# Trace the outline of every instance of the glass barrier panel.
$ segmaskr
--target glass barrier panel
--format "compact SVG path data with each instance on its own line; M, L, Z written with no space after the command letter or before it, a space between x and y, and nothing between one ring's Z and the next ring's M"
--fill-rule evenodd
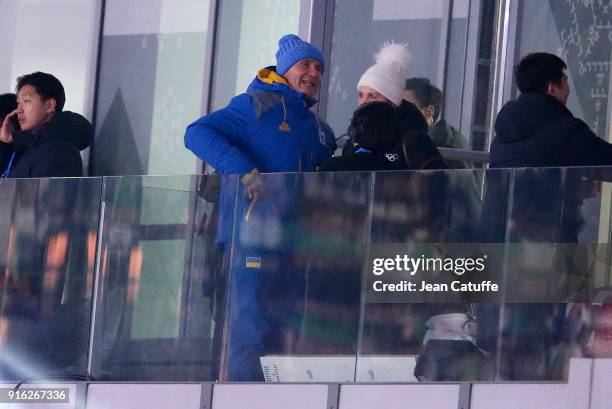
M250 197L243 186L239 186L233 203L220 206L230 212L235 203L234 237L231 255L227 327L221 379L227 381L320 382L353 382L354 376L359 314L361 253L361 246L366 240L370 201L371 173L261 174L255 184L261 187L258 198Z
M488 169L485 171L483 197L480 215L479 230L477 240L495 255L487 259L487 270L494 274L503 274L505 262L504 253L507 227L509 215L509 207L511 188L514 176L514 171L510 169ZM494 302L475 304L475 316L477 324L476 333L477 345L485 354L492 369L488 373L488 381L494 381L499 371L499 324L501 317L500 298ZM504 294L501 288L499 293ZM503 285L503 281L497 284Z
M612 355L610 340L610 311L609 304L612 299L609 241L610 223L610 184L612 168L515 169L506 233L505 278L505 303L502 310L503 325L500 331L498 379L503 380L519 380L523 381L544 380L551 381L568 380L570 357L603 357Z
M44 376L85 377L102 380L167 381L372 382L543 381L568 382L570 359L612 357L611 331L612 277L608 247L612 209L612 168L573 168L283 174L258 175L243 185L238 176L202 176L3 180L0 190L0 249L0 380L13 381ZM88 356L92 310L95 318L90 371ZM94 287L94 266L99 266L99 282ZM97 304L92 308L93 287L97 288Z
M437 272L447 260L465 258L478 251L479 218L481 206L479 187L484 172L477 170L454 171L394 172L380 172L375 175L374 197L371 218L370 240L364 252L362 314L356 382L369 382L468 381L491 378L493 359L480 349L477 343L476 303L468 298L438 296L435 289L422 289L421 286L435 286L435 279L445 280ZM461 331L443 331L448 326L458 326Z
M51 179L1 179L0 186L0 246L0 381L15 381L45 377L78 378L86 376L92 301L94 268L100 205L101 179L85 178Z
M205 381L217 379L223 323L224 294L225 290L224 249L218 244L219 192L235 190L236 178L231 176L222 187L219 176L138 177L105 178L104 193L104 222L102 232L100 283L93 352L92 376L98 379L153 381Z

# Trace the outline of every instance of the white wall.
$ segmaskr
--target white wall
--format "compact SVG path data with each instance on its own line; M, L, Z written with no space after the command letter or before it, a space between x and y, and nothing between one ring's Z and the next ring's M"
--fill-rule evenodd
M97 50L98 24L97 19L100 0L0 0L0 53L2 60L0 67L0 93L13 92L18 76L36 71L48 72L56 76L64 86L67 98L65 109L81 113L91 120L92 108L90 101L94 87L95 76L93 72Z

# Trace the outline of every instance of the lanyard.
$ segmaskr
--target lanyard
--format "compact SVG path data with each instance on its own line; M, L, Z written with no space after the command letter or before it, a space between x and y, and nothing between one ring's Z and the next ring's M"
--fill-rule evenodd
M1 178L8 178L10 174L11 170L14 160L16 153L16 151L13 151L13 152L7 167L3 173L2 172Z

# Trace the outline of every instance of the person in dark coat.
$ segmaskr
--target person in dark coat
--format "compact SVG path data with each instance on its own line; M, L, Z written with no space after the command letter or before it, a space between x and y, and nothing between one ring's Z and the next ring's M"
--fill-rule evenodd
M401 144L393 149L399 150L401 159L396 163L396 167L402 169L428 170L439 169L447 169L448 166L430 137L428 133L427 122L416 106L410 102L403 100L397 109L399 114L401 131L402 137Z
M375 57L376 63L367 70L361 77L357 85L358 95L358 106L377 101L386 103L396 109L399 116L401 135L396 144L385 152L384 156L391 164L388 169L398 170L419 169L447 169L446 164L428 134L428 126L426 120L415 105L402 99L402 95L410 54L405 44L386 43ZM349 139L345 144L342 151L342 157L350 157L362 147L349 135Z
M328 171L351 170L360 170L364 171L377 170L399 170L446 169L446 164L435 146L427 134L427 126L425 120L416 107L411 103L403 101L398 108L387 102L375 101L361 105L354 113L348 133L350 139L343 149L342 156L333 158L319 169ZM380 142L374 139L381 138Z
M398 107L402 101L401 89L403 79L407 73L410 57L410 53L406 44L385 43L374 57L375 63L364 72L357 83L357 108L365 104L378 101L386 103L394 107ZM387 152L386 157L388 161L393 163L396 169L406 169L405 163L401 163L402 154L401 144L398 143ZM348 132L349 138L344 145L342 151L342 157L350 157L361 148Z
M324 171L362 171L395 170L395 165L384 156L387 152L401 142L401 134L399 116L395 108L389 103L375 101L367 103L361 106L354 112L349 129L349 135L358 147L353 150L353 154L333 158L321 166L319 170Z
M502 243L514 250L517 243L580 243L579 233L585 221L582 215L583 199L589 197L593 184L605 170L585 169L537 169L576 166L599 166L612 164L612 145L597 137L582 120L575 118L566 106L570 91L565 62L557 56L546 53L534 53L523 58L515 69L515 79L521 94L518 99L508 102L498 114L495 126L496 136L492 143L490 168L531 168L535 169L499 170L488 172L480 225L480 241L487 243ZM494 352L501 341L500 374L502 378L516 380L545 380L562 379L565 372L568 360L557 352L570 347L564 345L563 333L566 304L540 302L536 304L516 303L505 305L503 327L499 327L500 308L495 305L481 305L478 315L483 324L478 336L480 347ZM515 266L522 256L516 249L511 258L492 262L491 268L508 270L508 282L520 282L525 285L525 279L537 277L538 271L529 267ZM544 290L553 290L565 276L554 267L553 283L539 283ZM576 262L573 267L583 275L589 270ZM552 264L556 265L562 261L563 252L559 252Z
M405 81L405 88L403 92L403 99L416 105L419 110L425 118L428 126L429 135L435 146L439 147L465 150L470 149L469 144L465 137L456 129L440 116L443 100L443 95L441 90L431 84L430 80L426 78L410 78ZM469 161L448 161L447 164L452 168L473 168L474 164Z
M52 75L40 71L17 78L17 108L5 116L0 129L0 168L3 177L18 178L43 177L78 177L83 175L83 167L81 157L79 152L89 146L93 139L93 127L83 116L72 112L64 111L65 95L62 83Z
M612 165L612 145L597 137L584 121L574 117L566 106L570 90L567 76L564 71L567 67L566 63L557 56L546 53L535 53L522 58L515 70L516 83L521 93L518 99L509 102L502 108L497 117L495 127L496 135L491 146L491 160L490 167L539 167Z
M363 104L354 113L348 132L357 147L352 154L333 158L319 169L325 171L364 171L397 170L398 160L390 162L386 156L395 148L399 147L401 156L408 169L428 169L445 165L427 134L425 121L417 107L407 101L398 108L387 102L376 101ZM374 242L395 242L424 240L420 233L426 232L442 242L446 236L453 241L458 240L451 207L460 204L459 197L453 190L451 181L445 172L420 173L393 172L381 174L377 180L379 184L375 194L375 206L384 211L372 220L371 237ZM424 381L451 381L487 379L486 362L480 351L475 346L473 338L467 331L457 339L439 339L429 333L440 333L440 328L458 322L462 325L471 321L466 312L468 307L462 304L410 305L409 313L422 320L421 325L428 324L429 334L418 358L414 374ZM411 215L402 223L384 212L393 207L395 218L399 208ZM401 348L405 343L400 339L392 339L385 346L392 348ZM379 305L373 309L381 311L398 311L392 306ZM381 338L372 332L369 339L373 345L379 345ZM391 193L379 187L383 186L404 186ZM414 323L414 329L418 333L419 324ZM419 207L426 209L420 212L414 210ZM406 195L398 200L397 194Z

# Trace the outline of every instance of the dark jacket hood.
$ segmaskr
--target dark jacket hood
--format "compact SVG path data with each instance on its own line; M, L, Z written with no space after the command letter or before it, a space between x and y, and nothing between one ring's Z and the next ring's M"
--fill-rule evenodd
M13 137L15 145L18 150L26 148L30 146L39 145L52 141L61 140L67 142L76 147L79 151L84 149L91 145L94 136L93 127L90 122L81 115L68 111L63 111L55 114L53 119L34 132L27 131L23 132L16 132Z
M535 134L543 127L558 120L566 118L573 118L573 116L566 106L553 97L545 94L529 93L523 93L516 100L508 102L501 110L498 115L495 125L496 137L506 143L510 143L520 141L528 138Z

